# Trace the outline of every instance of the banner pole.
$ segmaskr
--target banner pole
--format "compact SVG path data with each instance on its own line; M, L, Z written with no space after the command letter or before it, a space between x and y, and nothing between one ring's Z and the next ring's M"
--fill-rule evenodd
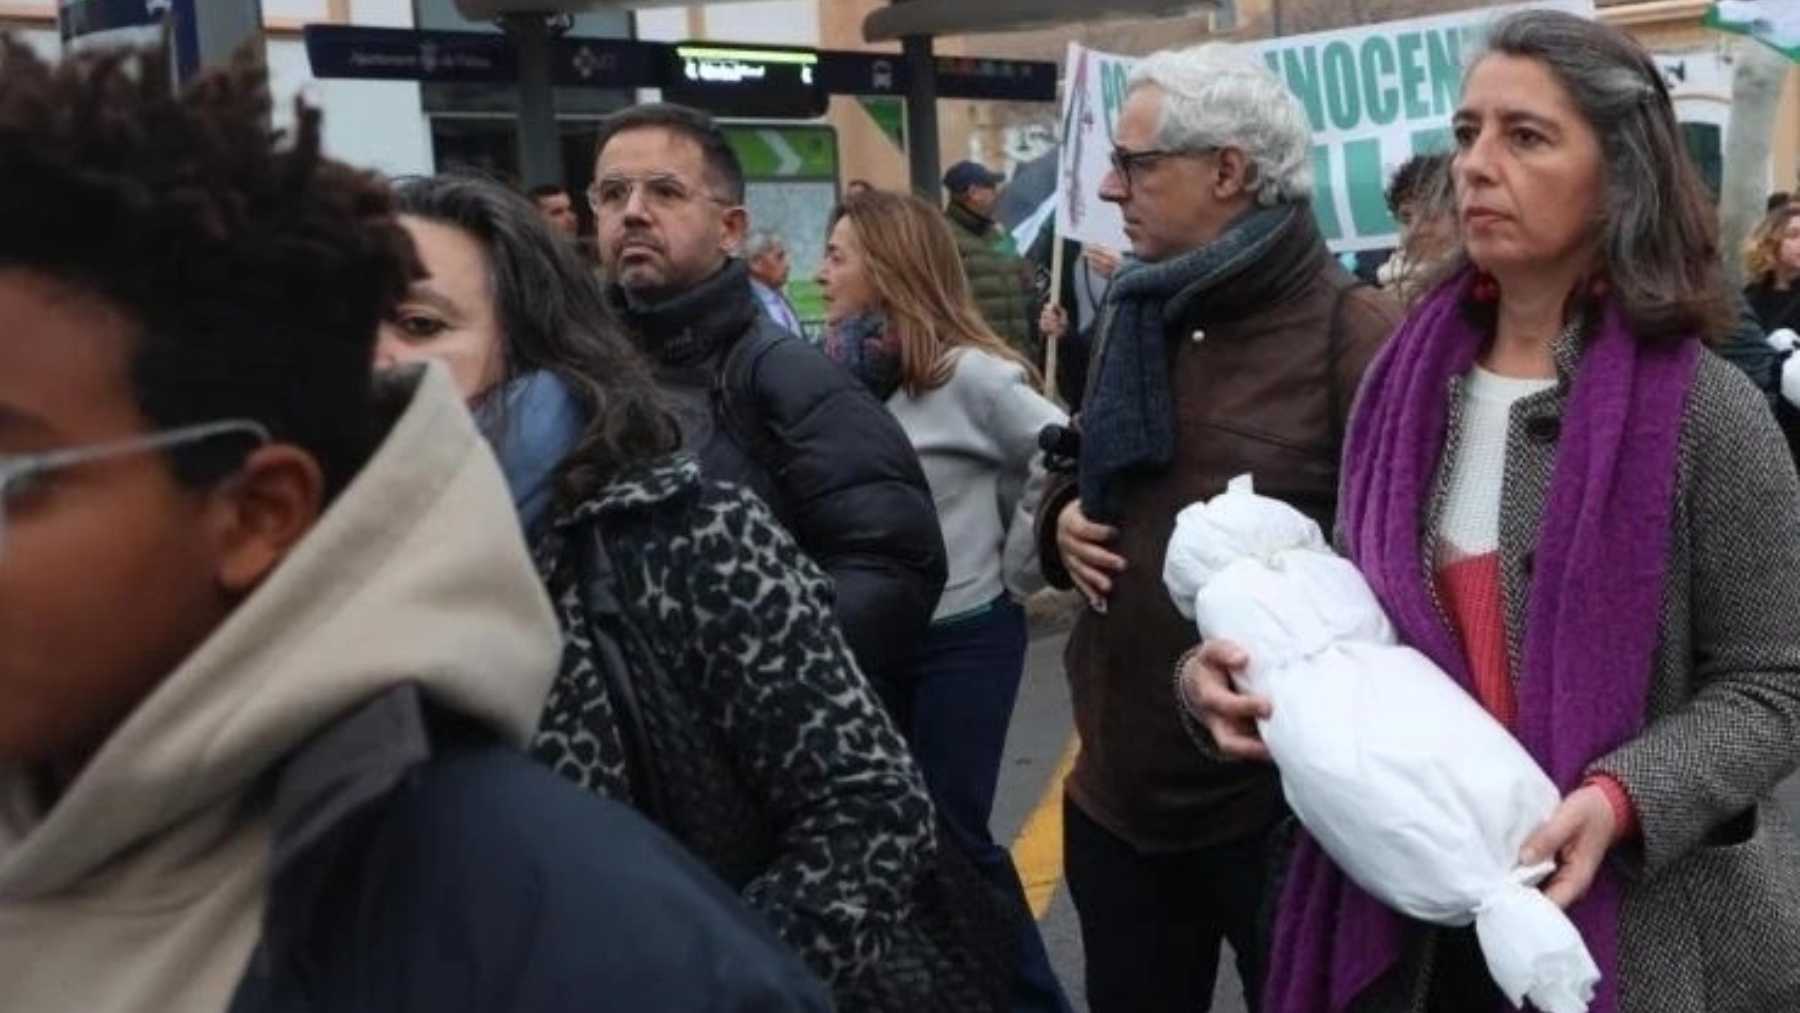
M1054 214L1050 223L1052 247L1049 294L1046 306L1059 305L1061 297L1064 253L1063 240ZM1067 322L1062 339L1046 341L1043 385L1045 395L1053 400L1057 400L1056 379L1058 363L1058 347L1063 339L1068 338L1068 331L1076 322L1072 319Z

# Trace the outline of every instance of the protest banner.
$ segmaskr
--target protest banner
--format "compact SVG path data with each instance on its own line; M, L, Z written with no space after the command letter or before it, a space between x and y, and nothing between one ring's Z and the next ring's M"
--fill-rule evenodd
M1101 179L1107 174L1115 124L1125 97L1125 87L1135 58L1105 53L1069 43L1065 71L1065 84L1060 133L1061 143L1056 212L1056 231L1059 236L1086 244L1101 244L1120 251L1129 249L1119 208L1098 198Z
M1494 19L1519 8L1555 8L1591 18L1592 0L1544 0L1245 43L1242 48L1281 78L1300 101L1312 132L1313 210L1331 250L1342 253L1395 246L1398 227L1386 209L1382 191L1391 172L1415 153L1450 149L1449 121L1458 101L1465 63ZM1063 145L1057 219L1059 234L1075 240L1127 248L1118 209L1098 199L1099 182L1107 171L1113 132L1135 60L1070 44L1062 124Z

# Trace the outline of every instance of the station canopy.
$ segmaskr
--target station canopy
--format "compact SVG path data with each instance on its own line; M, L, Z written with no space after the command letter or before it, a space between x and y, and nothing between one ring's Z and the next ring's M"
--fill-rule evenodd
M864 20L863 33L867 42L891 41L908 36L942 36L1035 29L1120 18L1172 17L1207 11L1220 6L1219 0L972 0L892 0L888 6L874 11ZM509 12L554 9L572 13L608 9L635 9L691 5L691 0L456 0L466 16L479 20ZM747 0L711 0L708 6Z
M873 12L864 20L863 33L867 42L887 41L910 36L945 36L1045 28L1123 18L1175 17L1212 10L1220 5L1214 0L984 0L978 4L963 0L895 0L886 7Z

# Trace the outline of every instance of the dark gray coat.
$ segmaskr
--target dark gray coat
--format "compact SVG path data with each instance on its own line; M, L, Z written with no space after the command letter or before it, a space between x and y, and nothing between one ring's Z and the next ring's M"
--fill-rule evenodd
M1765 399L1741 372L1709 353L1703 359L1687 403L1680 440L1674 527L1644 733L1589 768L1616 777L1633 800L1642 835L1611 858L1626 878L1620 941L1621 1013L1764 1013L1800 1009L1800 843L1771 798L1773 789L1800 764L1800 482ZM1565 338L1556 348L1559 384L1512 407L1500 517L1503 592L1513 672L1521 670L1529 578L1570 380L1579 362L1578 340ZM1356 1007L1359 1013L1425 1010L1425 989L1442 932L1421 933L1401 968ZM1426 557L1446 495L1447 467L1442 464L1426 520ZM1459 390L1452 389L1448 462L1461 426Z

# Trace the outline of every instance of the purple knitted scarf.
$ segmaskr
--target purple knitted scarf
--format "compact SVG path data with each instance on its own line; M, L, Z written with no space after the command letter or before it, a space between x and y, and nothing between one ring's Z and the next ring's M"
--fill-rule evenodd
M1517 736L1565 795L1579 785L1590 763L1633 737L1643 725L1670 541L1679 433L1687 395L1701 355L1697 339L1651 345L1635 340L1615 305L1607 304L1590 336L1568 398L1536 550L1518 691ZM1472 274L1446 282L1415 310L1369 369L1348 432L1338 520L1350 553L1390 616L1403 642L1421 651L1474 695L1463 647L1435 606L1421 544L1426 509L1447 436L1449 381L1469 371L1489 338L1464 309ZM1302 833L1280 904L1264 1008L1270 1013L1337 1013L1398 962L1410 924L1351 883L1312 840ZM1617 951L1620 887L1615 873L1604 865L1588 895L1569 912L1603 974L1591 1013L1617 1013Z

